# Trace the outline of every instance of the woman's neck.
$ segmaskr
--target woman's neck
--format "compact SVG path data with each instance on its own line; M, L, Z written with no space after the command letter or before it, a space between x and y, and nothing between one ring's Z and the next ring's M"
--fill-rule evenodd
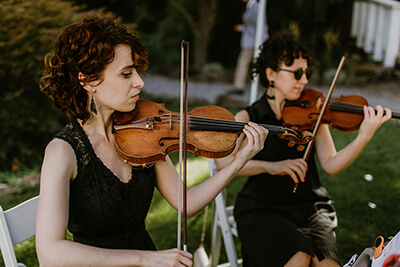
M89 138L90 137L98 136L103 136L104 139L111 141L113 141L112 131L113 115L104 117L99 112L96 116L92 114L91 116L86 122L82 124L82 121L79 121Z
M277 119L280 120L282 117L282 112L286 101L284 100L286 99L280 99L276 95L274 99L270 99L268 98L267 100L269 104Z

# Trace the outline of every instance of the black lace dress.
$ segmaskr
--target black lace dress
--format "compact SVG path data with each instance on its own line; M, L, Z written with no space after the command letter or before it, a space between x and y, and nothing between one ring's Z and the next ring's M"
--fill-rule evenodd
M76 178L70 184L69 217L68 228L76 242L103 248L156 250L155 246L146 230L144 221L149 209L153 195L155 183L155 170L154 165L144 168L133 167L131 178L127 183L121 182L102 162L96 155L87 136L77 121L72 121L55 136L66 141L73 147L77 159L78 171Z

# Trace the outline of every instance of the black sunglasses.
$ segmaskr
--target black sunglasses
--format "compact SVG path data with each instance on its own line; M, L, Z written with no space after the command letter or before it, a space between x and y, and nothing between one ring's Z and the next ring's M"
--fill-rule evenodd
M306 68L304 72L302 68L300 68L294 71L292 70L287 69L279 68L280 71L285 71L289 72L294 73L294 76L296 80L300 80L302 78L303 74L305 74L307 79L309 80L311 78L313 71L312 69Z

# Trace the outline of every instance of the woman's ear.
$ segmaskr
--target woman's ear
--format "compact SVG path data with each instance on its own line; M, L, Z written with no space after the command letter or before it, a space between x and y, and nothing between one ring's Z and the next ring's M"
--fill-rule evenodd
M86 89L85 86L86 86L84 82L82 82L85 78L86 76L81 72L79 72L78 75L78 79L82 87Z
M84 73L79 72L78 74L78 78L81 85L84 89L90 93L95 93L97 89L96 86L101 83L99 82L97 83L92 81L87 83L83 82L86 78L86 75L82 74Z
M93 89L90 85L90 83L84 83L83 81L85 80L86 76L87 75L85 75L81 72L78 73L78 78L80 83L83 88L89 92L92 92L93 90Z
M273 69L269 68L268 68L264 71L267 73L265 73L268 80L269 81L273 81L275 78L276 73Z

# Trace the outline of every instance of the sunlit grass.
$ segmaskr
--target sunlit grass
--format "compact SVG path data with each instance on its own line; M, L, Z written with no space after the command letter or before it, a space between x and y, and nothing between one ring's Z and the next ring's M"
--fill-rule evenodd
M167 249L177 246L178 216L178 212L168 204L166 200L162 198L162 197L158 191L155 192L154 200L149 213L146 224L150 234L152 237L158 249ZM203 158L194 158L192 154L189 154L187 164L187 184L190 188L208 178L209 172L207 159ZM199 214L187 220L188 228L188 240L187 244L189 249L196 249L199 243L201 234L202 224L198 224L203 215L202 211ZM178 154L174 152L171 157L178 171ZM166 238L166 234L171 237ZM209 220L211 217L211 213L210 212Z

